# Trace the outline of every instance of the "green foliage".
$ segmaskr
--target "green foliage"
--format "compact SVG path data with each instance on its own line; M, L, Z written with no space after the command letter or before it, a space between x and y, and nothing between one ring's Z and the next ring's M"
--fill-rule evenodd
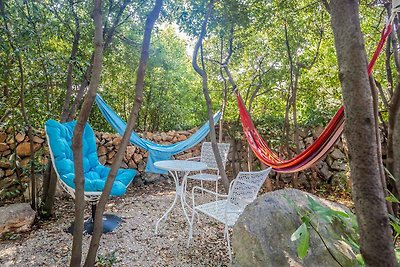
M103 256L104 255L99 255L97 256L96 265L94 266L99 267L113 267L116 262L117 264L116 251L111 251L113 252L108 253Z
M297 253L300 259L305 259L303 258L307 255L309 247L309 236L310 238L309 232L307 226L307 224L305 222L300 225L300 227L292 234L291 238L291 242L292 241L300 240L299 241L297 248Z
M354 214L332 209L328 207L323 206L314 200L312 197L308 196L308 204L306 210L302 212L296 204L292 200L288 199L289 203L296 208L297 212L301 219L302 223L291 236L291 241L299 241L297 245L297 251L299 259L303 259L307 256L309 249L309 231L314 231L319 237L326 247L326 245L318 231L319 227L318 228L319 220L329 224L333 224L335 222L339 222L343 228L345 228L348 234L345 236L337 236L332 233L332 235L335 239L340 240L348 244L356 257L357 264L364 267L365 265L364 261L360 252L359 233L359 229L356 218ZM395 245L400 233L400 219L389 214L390 224L395 232L394 239ZM398 263L400 264L400 249L395 248L395 252ZM399 201L392 195L390 198L397 202ZM328 247L325 248L329 251Z
M231 87L217 62L224 61L228 55L231 32L233 28L233 51L228 66L239 90L248 104L254 93L254 99L251 106L253 119L272 147L279 147L282 142L284 119L291 78L291 73L284 28L286 22L288 33L289 50L295 66L302 66L299 75L297 95L297 121L300 126L307 127L326 124L341 104L340 84L337 75L337 66L329 15L321 2L297 1L235 1L215 2L203 48L205 63L214 112L221 108L225 88L228 92L226 111L224 117L227 122L229 135L240 138L241 134L235 97L229 93ZM80 35L77 56L70 58L75 28L75 19L69 0L46 1L14 1L5 2L6 17L0 20L0 89L9 93L0 95L0 118L7 112L12 113L1 123L21 130L24 126L18 102L21 84L16 55L21 55L25 78L27 112L34 128L42 128L47 119L59 119L66 94L67 63L73 63L73 101L91 57L92 51L93 22L90 17L91 1L72 2L79 24ZM201 79L194 73L191 62L194 38L198 35L208 1L204 0L193 0L187 1L167 0L151 40L150 55L146 72L143 105L139 115L137 130L160 131L187 129L199 126L207 117L204 97L201 90ZM99 91L107 102L126 120L133 104L136 73L139 58L145 18L153 3L149 1L132 1L124 11L112 41L104 52L104 66ZM365 33L367 51L371 54L379 37L382 24L376 20L383 8L362 4L361 8L362 28ZM104 4L104 29L109 29L118 12L119 3L107 0ZM95 107L89 120L97 131L113 131ZM374 77L385 75L384 60L379 59ZM16 48L13 52L7 34L6 23Z

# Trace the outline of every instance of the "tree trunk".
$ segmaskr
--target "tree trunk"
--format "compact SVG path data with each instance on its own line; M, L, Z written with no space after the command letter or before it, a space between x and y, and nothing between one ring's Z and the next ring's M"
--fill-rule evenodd
M73 91L73 71L74 61L76 57L78 51L78 47L80 38L79 19L77 14L74 8L74 4L72 0L68 1L70 2L71 11L73 15L75 24L75 29L73 42L70 57L68 64L67 72L66 85L66 94L62 110L61 118L61 122L66 122L68 118L69 113L69 109L71 98Z
M367 71L367 59L358 16L358 2L353 0L333 0L330 2L332 25L339 68L339 76L342 87L346 116L346 124L345 133L349 146L349 153L353 195L360 232L361 253L367 266L396 266L396 261L386 205L380 177L377 150L377 142L373 109L373 103Z
M221 180L227 193L229 190L229 181L226 174L219 151L217 144L212 108L212 104L208 90L208 79L207 74L204 69L204 61L202 60L202 65L203 69L200 68L197 62L198 53L201 46L202 46L202 42L206 34L206 30L207 24L211 14L213 8L214 0L211 0L207 7L207 12L205 15L198 41L196 43L194 49L192 60L192 65L194 69L202 78L202 86L203 92L206 102L209 120L210 132L210 139L218 168L221 176ZM201 54L201 60L203 57L201 52Z
M106 204L108 200L111 189L117 173L123 159L133 128L136 123L141 105L143 101L143 93L145 72L149 55L149 50L152 30L156 21L158 18L163 4L163 0L156 0L153 10L148 15L146 20L140 60L136 78L135 99L120 146L116 155L113 163L100 199L98 203L94 221L94 229L87 257L84 266L89 267L94 266L101 236L103 228L103 221L102 219Z
M223 101L221 107L221 117L219 123L219 127L218 142L221 143L222 143L223 139L223 131L224 115L226 107L227 99L227 81L223 73L223 70L221 66L220 67L220 75L223 81ZM220 45L221 43L220 50L220 62L222 62L223 53L223 49L224 45L223 44L223 40L221 36Z
M290 117L289 119L290 108L292 104L293 100L293 90L294 90L293 86L294 82L293 80L294 68L292 56L289 42L287 25L287 21L285 21L284 25L285 39L285 43L289 62L290 82L288 90L288 94L287 98L285 114L284 125L285 140L285 144L287 152L287 155L290 159L291 155L291 152L289 143L290 137Z
M7 18L3 1L0 0L0 13L3 18L4 22L5 32L9 42L9 44L17 59L20 78L19 77L20 87L20 99L19 104L20 102L22 116L26 127L27 127L27 131L29 139L30 147L30 171L31 193L31 206L35 211L37 206L36 203L36 182L34 172L34 156L35 156L33 144L33 137L32 128L29 117L26 110L25 103L25 78L23 64L21 54L17 51L19 50L15 45L11 34L9 30Z
M300 75L300 68L301 67L297 66L294 71L294 82L292 90L292 105L293 127L294 131L293 132L294 138L294 142L296 147L295 150L297 156L300 152L300 149L299 132L297 120L297 97L298 83ZM297 188L298 184L298 177L299 173L295 172L292 176L292 184L294 188Z
M94 58L91 79L89 89L83 104L74 130L74 134L72 144L74 163L74 171L75 177L74 181L75 185L75 216L72 253L70 265L72 267L81 265L82 251L82 239L84 224L84 206L85 202L84 197L84 177L82 153L82 137L86 123L91 112L101 77L103 53L103 39L102 16L102 0L94 0L94 7L92 15L95 27L94 38Z
M380 134L379 123L379 110L378 91L376 87L375 80L372 76L371 74L369 78L370 81L372 98L373 100L373 108L375 123L374 122L375 127L375 131L376 137L377 147L378 163L381 183L382 187L382 191L384 192L385 198L388 196L387 187L386 177L383 164L382 154L382 150ZM386 205L389 213L394 216L394 211L395 209L397 213L397 203L393 203L389 201L386 201ZM394 190L395 192L395 196L397 197L398 196L397 191L398 190Z
M75 118L75 115L85 93L85 90L89 84L89 82L91 79L91 75L93 66L94 54L92 54L89 65L86 70L82 78L82 81L78 91L75 99L69 109L69 118L66 120L71 120ZM121 25L120 23L123 12L127 6L132 0L124 0L120 6L115 19L112 25L109 29L104 28L105 41L104 42L103 50L107 49L111 43L117 27ZM109 14L110 17L110 11Z
M399 80L396 87L388 109L389 120L388 127L387 153L387 167L389 172L394 176L397 192L400 192L400 132L399 128L400 122L399 123L400 115L400 82Z
M221 109L221 116L219 126L219 142L220 144L223 140L223 125L225 112L227 101L227 81L223 73L223 69L221 68L227 69L228 67L229 62L233 52L233 48L234 28L234 24L231 25L230 34L228 52L228 54L224 62L222 61L223 55L223 38L221 37L220 58L221 65L220 66L220 75L223 80L223 101ZM231 75L228 79L232 79Z
M69 2L74 19L75 25L75 32L72 32L74 36L70 57L68 64L67 72L66 85L66 95L65 97L61 115L61 122L66 122L68 119L70 102L73 91L73 61L77 55L80 36L79 23L79 19L75 11L73 1L69 0ZM42 215L46 217L52 216L53 212L54 199L57 186L57 178L52 165L51 158L48 164L47 170L43 178L43 194L41 200L43 204L41 211Z

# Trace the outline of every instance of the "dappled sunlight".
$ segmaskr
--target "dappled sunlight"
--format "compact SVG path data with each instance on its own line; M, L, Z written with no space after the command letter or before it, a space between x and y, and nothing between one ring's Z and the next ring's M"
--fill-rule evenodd
M14 257L16 255L17 251L17 247L15 246L8 247L0 246L3 248L0 248L0 262L1 264L1 259L3 258L10 257Z

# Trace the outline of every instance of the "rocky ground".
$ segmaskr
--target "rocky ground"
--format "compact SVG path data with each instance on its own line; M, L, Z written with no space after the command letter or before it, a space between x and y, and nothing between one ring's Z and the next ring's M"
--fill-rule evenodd
M131 186L126 196L112 199L107 208L107 212L116 214L124 218L124 223L116 232L103 235L98 254L98 266L228 266L229 258L223 236L223 225L219 224L211 219L201 216L195 228L194 242L187 249L188 224L179 205L175 207L165 223L162 223L158 234L155 234L155 223L169 207L173 201L175 190L174 184L168 180L160 183L140 186ZM72 247L72 235L65 232L73 219L73 204L72 199L64 197L57 200L56 218L51 221L39 222L30 233L19 235L9 235L7 240L0 241L0 266L68 266ZM84 252L87 251L91 236L84 236ZM89 205L87 205L87 216L90 215Z

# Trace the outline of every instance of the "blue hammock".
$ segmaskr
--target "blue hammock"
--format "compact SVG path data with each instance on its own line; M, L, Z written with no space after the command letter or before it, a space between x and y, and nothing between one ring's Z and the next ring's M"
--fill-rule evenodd
M208 120L203 126L186 140L168 145L161 145L142 138L132 131L130 142L136 146L148 151L148 157L145 172L159 173L162 174L167 173L166 171L159 169L154 166L154 162L171 159L172 155L174 155L184 151L194 146L207 136L210 130ZM126 128L126 124L105 102L97 93L96 99L96 103L104 117L115 130L122 136ZM221 113L219 110L214 116L214 123L215 125L221 117Z

